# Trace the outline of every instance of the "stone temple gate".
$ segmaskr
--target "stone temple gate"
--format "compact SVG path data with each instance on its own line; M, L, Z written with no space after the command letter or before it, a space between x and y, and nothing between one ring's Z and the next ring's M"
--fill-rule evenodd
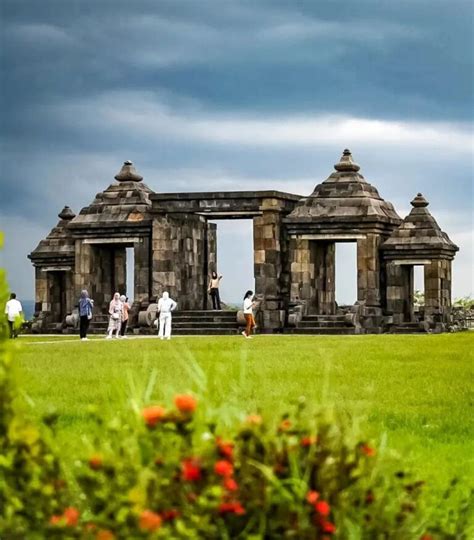
M427 208L428 203L420 193L412 201L413 210L403 221L390 203L381 198L377 190L363 178L349 150L345 150L333 173L307 197L276 191L251 191L182 193L155 193L144 183L131 162L126 162L111 184L77 215L67 206L58 214L60 221L29 256L36 270L36 309L33 327L36 331L68 331L81 289L87 289L95 302L97 318L104 317L113 292L126 292L127 250L133 249L134 294L130 327L143 332L149 330L151 308L165 289L179 301L179 313L186 314L189 328L200 327L205 332L207 321L224 315L208 311L207 283L210 272L217 268L216 224L209 222L221 219L249 219L253 220L254 286L259 305L257 316L261 331L307 333L379 333L385 331L444 331L451 322L451 263L458 248L439 227ZM357 302L352 306L338 306L335 299L335 247L337 242L354 242L357 246ZM424 266L426 300L424 310L414 312L413 267ZM226 312L227 331L237 331L236 317Z

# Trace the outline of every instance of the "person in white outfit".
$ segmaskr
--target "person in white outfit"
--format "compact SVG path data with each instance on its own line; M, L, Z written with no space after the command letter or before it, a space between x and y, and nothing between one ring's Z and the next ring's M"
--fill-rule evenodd
M18 326L21 319L23 309L21 304L16 298L16 294L11 292L10 299L7 303L6 301L5 309L5 313L7 316L8 324L10 332L10 338L18 338Z
M169 293L165 291L162 296L159 300L158 304L159 318L159 328L158 335L160 339L170 339L171 335L172 315L171 313L177 308L177 304L174 300L169 297Z

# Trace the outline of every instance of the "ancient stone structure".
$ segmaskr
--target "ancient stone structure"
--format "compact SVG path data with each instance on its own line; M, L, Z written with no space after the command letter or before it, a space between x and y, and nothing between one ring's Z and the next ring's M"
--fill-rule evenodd
M422 329L444 330L451 322L451 261L458 249L440 229L426 208L428 204L420 194L412 201L413 211L402 221L390 203L382 199L376 189L364 179L349 150L345 150L333 173L307 197L276 191L175 193L155 193L145 185L131 162L127 161L108 188L98 194L90 206L83 208L77 216L66 206L59 215L60 222L29 256L36 268L36 313L34 327L37 331L54 331L64 328L66 316L73 312L81 290L86 287L96 302L96 313L105 313L113 292L126 290L126 248L134 248L134 296L130 328L150 324L149 305L166 289L179 300L179 307L188 319L208 308L207 282L209 274L217 265L217 227L208 220L235 219L253 219L253 237L255 291L259 301L258 319L262 332L339 331L361 333L377 333L412 324ZM357 303L342 310L335 302L335 243L348 241L357 243ZM416 320L413 310L413 265L425 266L426 307L422 321Z

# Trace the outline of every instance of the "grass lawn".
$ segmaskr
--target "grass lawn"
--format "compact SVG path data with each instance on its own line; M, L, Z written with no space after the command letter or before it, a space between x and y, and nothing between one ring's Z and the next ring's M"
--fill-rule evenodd
M149 382L155 381L151 395L153 401L169 401L175 392L190 390L203 394L212 407L225 406L250 412L260 409L266 417L276 416L287 410L290 402L304 394L310 406L322 403L334 406L361 420L363 432L378 441L385 435L389 447L404 454L404 465L416 469L417 477L427 479L435 486L443 486L451 476L474 477L474 403L473 366L474 336L473 332L447 335L315 336L257 336L252 341L237 337L177 337L168 342L147 338L107 341L101 338L82 343L75 336L66 339L21 337L16 343L21 388L30 398L33 414L40 416L53 405L61 415L59 426L60 441L71 460L79 452L77 440L88 431L87 406L94 403L108 413L127 407L130 399L142 400Z

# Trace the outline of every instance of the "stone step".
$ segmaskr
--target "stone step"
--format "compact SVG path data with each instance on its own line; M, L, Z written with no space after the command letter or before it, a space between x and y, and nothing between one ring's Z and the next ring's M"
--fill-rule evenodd
M189 321L222 321L226 322L231 321L237 321L237 315L228 316L216 315L200 316L184 315L176 313L172 315L172 320Z
M177 310L173 313L173 317L183 316L188 317L224 317L229 318L238 316L236 311L214 310Z
M207 328L185 327L181 327L177 328L173 327L172 333L176 335L237 335L241 332L238 328L227 328L219 327Z
M299 327L288 329L285 330L285 333L297 334L316 335L322 335L326 334L331 335L354 335L356 330L352 327L316 327L307 327L303 328Z
M318 322L322 322L341 321L345 321L345 315L305 315L304 317L303 315L303 320L308 320Z
M335 320L337 321L320 321L314 322L316 321L306 320L304 317L303 320L298 323L297 328L312 328L317 327L321 328L330 327L351 328L352 326L343 321Z
M172 322L172 328L209 328L209 329L216 328L233 328L238 329L239 327L235 321L224 322L220 321L199 321L193 320L189 321L179 321L174 319Z

